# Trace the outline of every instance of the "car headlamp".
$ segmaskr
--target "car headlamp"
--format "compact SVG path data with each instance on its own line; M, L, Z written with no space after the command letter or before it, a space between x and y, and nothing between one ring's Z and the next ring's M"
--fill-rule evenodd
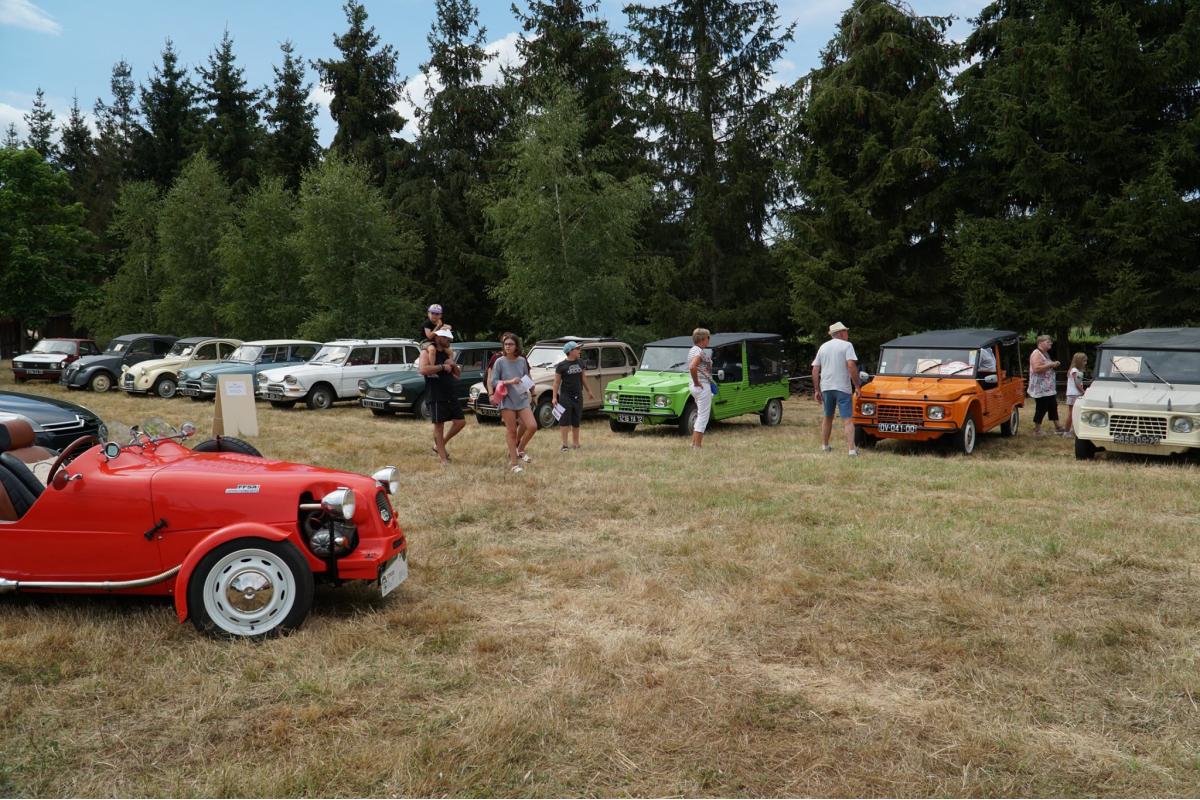
M875 414L876 406L874 402L863 402L860 406L860 411L863 416L871 416Z
M654 395L654 403L655 407L660 408L665 408L669 406L670 402L669 398L665 395Z
M945 408L942 406L935 405L928 408L928 418L932 420L941 420L945 419Z
M483 390L477 385L472 385L469 391L469 397L472 402L478 399Z
M352 519L355 511L356 501L353 490L345 487L340 487L325 495L321 501L321 505L324 510L334 516L340 516L346 520Z
M389 393L398 395L402 395L404 391L404 384L400 382L393 382L386 387Z
M390 494L395 496L398 492L400 487L400 483L399 479L400 475L399 470L394 466L385 466L375 472L372 476L379 486Z
M283 382L288 385L297 385L298 381L293 375L287 375L283 377Z
M616 405L618 401L618 393L614 392L608 392L605 396L605 403L612 405Z
M1084 420L1094 427L1106 427L1108 424L1108 418L1106 412L1096 411L1089 412L1085 412L1082 416Z
M264 385L268 383L268 377L264 374L261 373L256 376L256 382Z
M65 361L62 361L58 362L57 366L58 370L63 368L67 365L67 361L63 360Z
M366 379L359 379L357 382L357 388L360 393L368 391L368 385Z
M204 383L210 383L214 382L214 377L210 372L204 372L199 375L199 380Z
M1174 417L1171 421L1171 428L1173 432L1184 434L1192 432L1193 428L1193 420L1188 417Z

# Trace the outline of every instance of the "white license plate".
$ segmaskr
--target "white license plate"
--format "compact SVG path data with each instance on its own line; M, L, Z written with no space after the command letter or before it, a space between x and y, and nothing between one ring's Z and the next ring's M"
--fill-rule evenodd
M879 423L877 427L880 432L887 433L915 433L918 429L917 424L891 423Z
M26 373L30 375L40 375L44 373L44 370L40 369L26 369Z
M645 419L644 415L630 414L618 414L617 417L618 422L636 424L643 424Z
M285 400L283 393L274 392L267 392L266 396L268 400Z
M372 399L363 399L361 404L365 407L375 409L386 409L386 404L384 401Z
M178 388L179 393L185 396L199 396L199 390L192 388Z
M408 568L406 559L402 556L395 556L381 573L379 583L382 596L386 596L408 577Z
M1118 434L1114 435L1114 442L1122 444L1147 445L1158 445L1161 441L1163 437L1143 434Z

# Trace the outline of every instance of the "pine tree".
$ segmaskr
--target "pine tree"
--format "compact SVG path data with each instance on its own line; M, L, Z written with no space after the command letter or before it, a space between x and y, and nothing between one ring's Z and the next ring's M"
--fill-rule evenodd
M208 60L208 67L197 69L201 80L198 95L208 113L203 130L203 141L208 154L215 161L235 193L241 193L253 186L257 179L256 154L262 133L257 112L258 93L247 89L242 68L236 66L232 40L227 29L220 43Z
M3 149L14 150L21 148L21 141L15 123L10 122L5 132L5 136L2 145Z
M949 177L957 158L954 121L945 90L958 52L945 38L948 18L917 16L894 0L856 0L842 17L836 34L823 53L822 64L794 87L795 95L804 99L797 119L796 148L791 157L800 204L788 221L793 240L779 249L792 275L793 317L804 332L821 333L834 318L849 323L867 352L882 340L927 328L953 326L960 309L950 276L946 245L956 211Z
M70 117L62 128L61 139L61 152L58 165L68 174L75 200L82 203L87 207L94 181L95 149L92 133L79 109L78 97L74 97Z
M344 8L349 28L343 35L333 37L341 59L316 61L323 86L333 94L329 112L338 126L330 149L345 157L354 159L365 165L374 184L381 187L389 185L398 169L397 160L399 145L395 139L407 122L394 107L401 100L405 82L397 79L396 52L390 45L379 46L379 38L373 27L367 27L367 13L364 6L356 0L347 0Z
M28 132L25 146L41 154L43 158L52 163L56 163L58 155L58 149L55 139L56 118L53 112L46 104L43 90L38 86L31 110L23 116Z
M295 56L292 42L286 41L281 45L283 64L274 68L275 83L265 96L267 132L264 144L266 172L283 178L287 187L293 191L298 190L302 174L316 164L320 153L315 119L317 111L316 105L307 101L312 83L305 83L304 61Z
M676 327L704 317L714 325L744 327L746 318L754 318L756 329L781 329L786 323L786 303L782 293L764 292L761 287L782 284L784 280L769 258L764 239L777 192L771 95L764 89L786 42L792 38L792 27L778 30L776 4L767 0L675 0L660 6L631 5L626 8L635 54L646 66L637 76L664 188L660 212L674 236L658 245L673 250L680 267L675 287L655 301L668 324Z
M172 42L168 39L161 55L161 66L157 67L148 86L141 89L141 111L144 127L139 130L136 143L137 161L145 178L155 181L164 190L170 188L185 161L195 150L199 142L200 118L195 107L195 88L178 62Z
M137 112L134 103L136 88L132 79L132 70L128 62L122 60L113 65L110 81L110 88L113 97L112 104L105 104L100 98L95 101L94 110L98 129L96 147L101 168L111 177L108 182L116 184L135 175L133 148L138 129ZM115 186L110 196L116 197Z

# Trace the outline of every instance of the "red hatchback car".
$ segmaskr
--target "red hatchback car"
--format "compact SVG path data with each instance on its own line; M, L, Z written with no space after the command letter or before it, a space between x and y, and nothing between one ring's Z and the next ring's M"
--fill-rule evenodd
M77 439L59 455L33 446L32 431L24 420L0 420L0 546L0 593L15 591L170 595L181 622L190 619L199 631L226 638L261 638L287 632L302 624L312 605L315 581L375 581L384 596L407 578L407 546L388 495L398 491L398 470L388 466L371 476L261 458L247 443L231 439L210 440L190 450L180 442L192 431L135 430L129 444L102 443L94 436ZM48 472L29 467L54 457Z
M101 352L94 341L89 339L55 338L47 338L38 342L31 351L14 357L12 363L14 379L19 383L34 379L44 379L56 382L60 379L63 370L71 363L84 356L97 355Z

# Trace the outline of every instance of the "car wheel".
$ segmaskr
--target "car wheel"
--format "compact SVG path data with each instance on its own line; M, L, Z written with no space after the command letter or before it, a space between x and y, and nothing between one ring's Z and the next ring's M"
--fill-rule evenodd
M1000 425L1000 432L1003 437L1010 437L1016 435L1018 431L1020 419L1019 407L1014 407L1008 420Z
M610 430L619 433L628 433L632 432L636 429L637 425L633 423L620 422L614 417L610 417L609 420Z
M414 402L413 407L415 416L424 421L432 421L433 414L432 405L427 394L422 393Z
M698 413L694 401L689 399L686 404L677 424L680 433L686 435L692 435Z
M90 380L88 385L91 390L95 392L102 393L109 391L112 387L113 381L110 375L104 372L97 372Z
M219 436L201 442L191 449L195 452L216 453L220 452L237 453L258 457L263 457L260 451L251 444L239 438Z
M334 397L332 389L326 385L319 385L311 390L307 398L306 403L307 407L312 410L324 410L328 409L333 405Z
M220 545L204 556L191 576L187 588L189 615L196 629L213 637L233 639L261 639L287 633L299 627L307 616L312 604L314 589L313 577L303 556L290 543L244 538Z
M1093 441L1076 437L1074 441L1075 458L1078 460L1094 460L1097 449Z
M764 410L760 414L760 421L763 426L776 426L781 423L783 414L782 402L777 397L769 400Z
M865 449L874 448L878 442L878 438L867 432L863 426L855 426L854 438L856 448Z
M273 400L269 401L271 406L278 409L290 409L294 407L296 401L277 401Z
M968 455L972 454L975 448L977 441L977 430L974 418L968 415L959 431L955 433L954 438L955 445L963 454Z
M535 417L538 429L541 429L553 427L556 423L553 413L553 407L550 396L543 396L536 406Z
M153 392L159 397L163 399L170 399L174 397L177 391L177 384L175 380L168 376L163 376L156 381L153 387Z
M388 417L395 416L393 412L387 409L382 409L372 408L371 411L374 416L379 417Z

